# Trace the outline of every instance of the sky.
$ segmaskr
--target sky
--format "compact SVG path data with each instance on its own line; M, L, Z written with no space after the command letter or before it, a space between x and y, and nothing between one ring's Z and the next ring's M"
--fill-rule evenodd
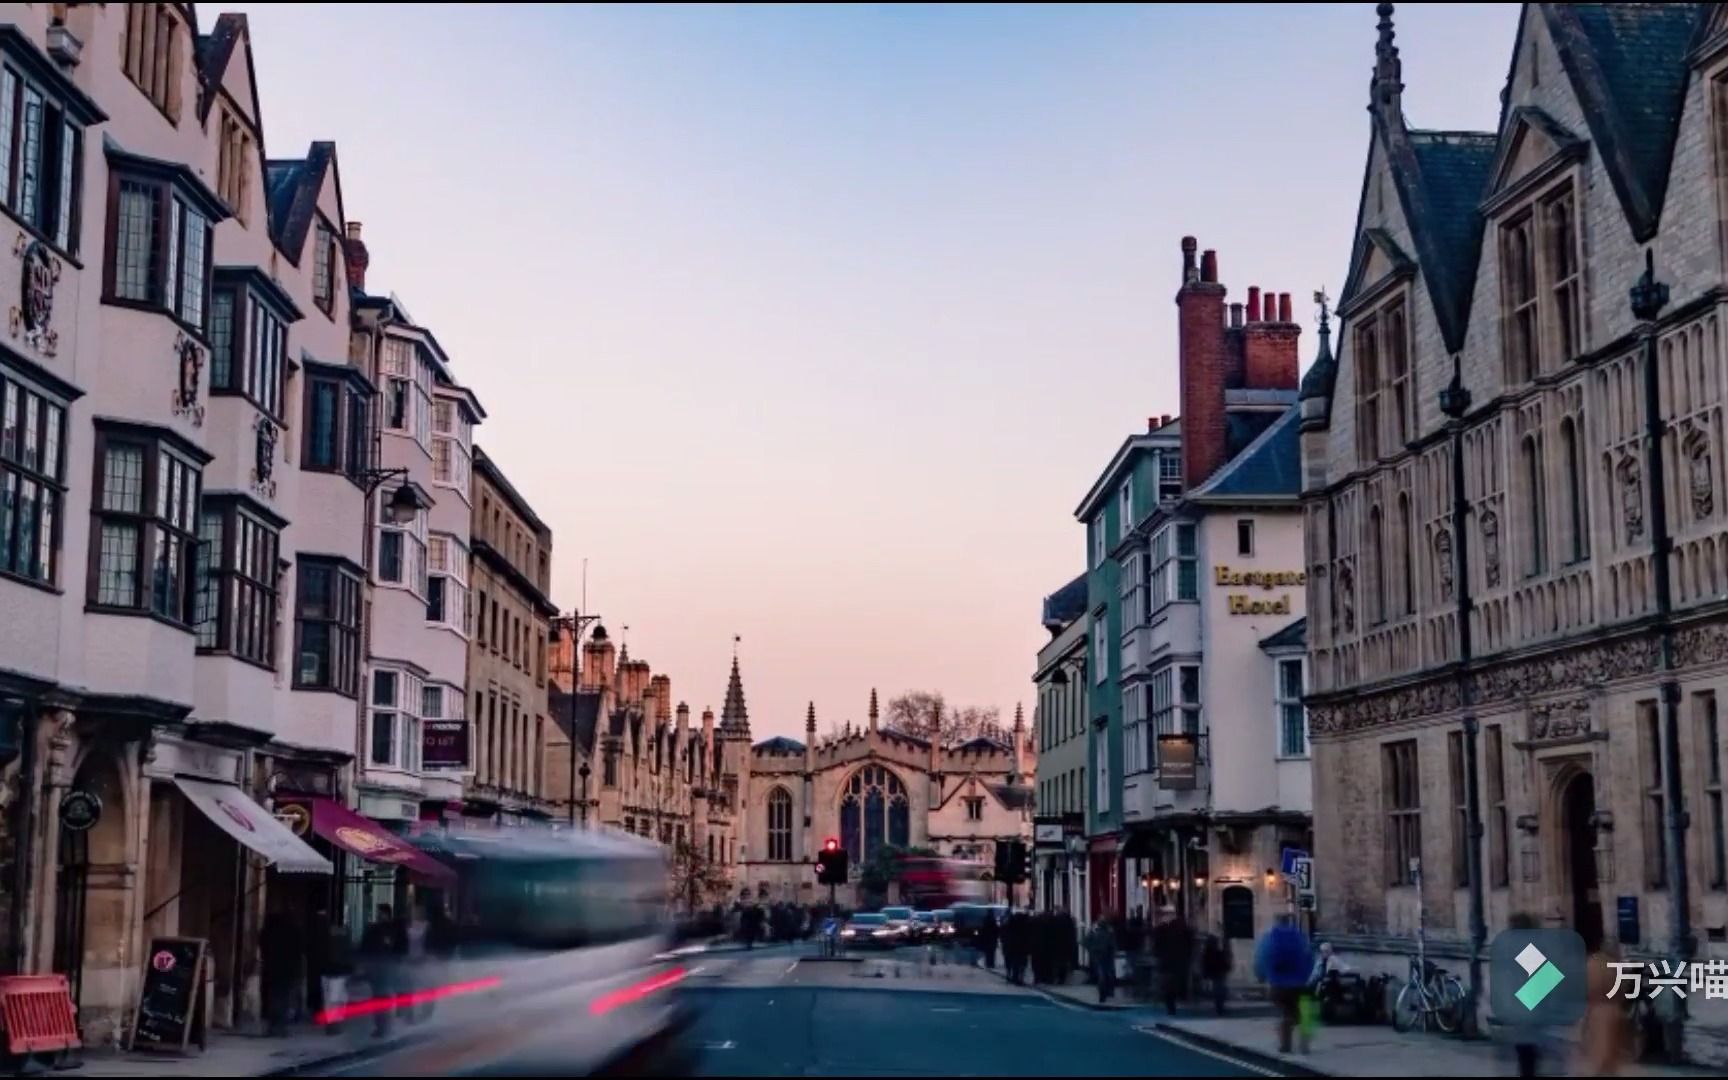
M1177 407L1175 309L1183 234L1215 249L1232 300L1253 283L1297 296L1305 366L1314 348L1306 296L1342 285L1365 157L1376 17L1371 3L1305 5L706 7L484 5L199 5L205 30L218 10L246 11L252 28L267 154L298 157L315 138L337 141L347 218L364 222L371 292L394 292L438 337L490 416L476 437L554 531L553 599L565 611L585 603L696 710L721 704L736 634L755 735L800 734L810 701L822 725L863 720L870 690L940 689L954 703L1032 709L1041 599L1084 570L1085 538L1073 510L1125 437ZM1510 58L1518 4L1398 4L1409 122L1428 128L1491 129Z

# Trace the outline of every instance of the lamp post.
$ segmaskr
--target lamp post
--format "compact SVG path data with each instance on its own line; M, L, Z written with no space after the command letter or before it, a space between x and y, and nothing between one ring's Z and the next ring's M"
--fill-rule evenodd
M588 827L588 796L591 767L584 761L579 770L581 782L581 797L582 825L584 829Z

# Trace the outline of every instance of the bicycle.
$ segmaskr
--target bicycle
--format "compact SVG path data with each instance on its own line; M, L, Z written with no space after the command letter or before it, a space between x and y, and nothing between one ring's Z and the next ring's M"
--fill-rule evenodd
M1462 1025L1465 997L1464 989L1459 979L1431 962L1411 956L1408 976L1395 1001L1391 1023L1398 1032L1410 1031L1419 1021L1423 1031L1428 1030L1431 1024L1443 1033L1456 1033Z

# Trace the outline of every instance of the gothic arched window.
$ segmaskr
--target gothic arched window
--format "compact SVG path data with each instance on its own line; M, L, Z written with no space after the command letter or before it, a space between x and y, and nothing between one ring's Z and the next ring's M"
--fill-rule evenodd
M785 788L777 787L770 794L767 802L768 824L768 861L786 862L792 859L792 798Z
M1570 532L1570 561L1577 562L1589 555L1589 528L1587 496L1585 485L1585 461L1576 426L1571 416L1561 422L1560 433L1566 476L1566 518Z
M1527 575L1532 576L1546 572L1547 538L1547 522L1541 445L1535 435L1525 437L1521 447L1525 486L1531 514L1528 547Z
M910 810L906 789L898 777L883 766L869 764L852 775L843 792L840 809L842 841L852 861L862 862L886 844L901 848L910 846Z
M1402 613L1406 615L1414 614L1416 609L1415 564L1413 541L1414 535L1410 501L1407 494L1401 492L1398 499L1401 563L1400 571L1402 583Z
M1387 586L1383 517L1379 506L1373 506L1369 513L1370 548L1372 557L1371 578L1373 593L1373 603L1372 618L1375 625L1386 622L1389 612Z

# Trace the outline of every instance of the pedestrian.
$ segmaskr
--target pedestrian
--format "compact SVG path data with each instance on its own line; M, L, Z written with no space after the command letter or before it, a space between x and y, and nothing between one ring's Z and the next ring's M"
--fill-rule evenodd
M1032 917L1031 938L1031 964L1034 984L1043 985L1051 982L1054 951L1054 914L1047 910L1038 913Z
M1030 916L1024 911L1016 911L1008 917L1006 928L1007 953L1010 980L1016 984L1023 984L1032 949L1032 926Z
M336 1035L342 1032L345 1009L349 1002L349 981L354 972L353 947L347 928L339 921L328 924L326 943L322 958L322 975L320 979L321 1009L315 1016L325 1027L327 1034Z
M1609 997L1617 980L1610 964L1617 957L1606 947L1600 925L1587 923L1579 927L1589 954L1586 979L1587 1005L1581 1026L1575 1075L1606 1076L1617 1074L1629 1057L1629 1019L1622 1002Z
M983 920L978 935L979 946L983 954L985 968L994 970L996 951L999 939L999 929L992 910L986 909L983 914Z
M1255 964L1257 976L1269 985L1273 1003L1278 1009L1278 1036L1280 1052L1289 1053L1292 1048L1292 1034L1300 1026L1302 1002L1313 966L1312 952L1307 938L1296 925L1293 915L1281 914L1274 926L1261 940L1256 952ZM1308 1052L1308 1034L1305 1028L1301 1031L1301 1050Z
M1192 937L1186 924L1180 914L1169 908L1166 917L1153 933L1153 949L1158 965L1162 996L1169 1015L1176 1015L1178 1001L1186 999L1192 963Z
M1088 961L1097 989L1100 1004L1110 1001L1114 993L1116 956L1116 936L1106 917L1101 916L1087 936L1086 945Z
M1207 934L1202 952L1201 971L1211 992L1216 1014L1220 1016L1224 1015L1227 992L1228 978L1232 965L1232 960L1227 942L1217 934Z
M395 919L391 904L379 904L374 920L367 926L362 939L361 950L364 976L373 999L387 999L396 995L401 964L404 958L405 944L401 924ZM392 1020L391 1009L382 1007L374 1015L374 1036L381 1037L389 1034Z
M293 1005L295 988L302 978L301 966L305 952L305 940L298 924L292 915L280 909L267 915L261 928L260 939L262 996L268 1036L285 1037Z

